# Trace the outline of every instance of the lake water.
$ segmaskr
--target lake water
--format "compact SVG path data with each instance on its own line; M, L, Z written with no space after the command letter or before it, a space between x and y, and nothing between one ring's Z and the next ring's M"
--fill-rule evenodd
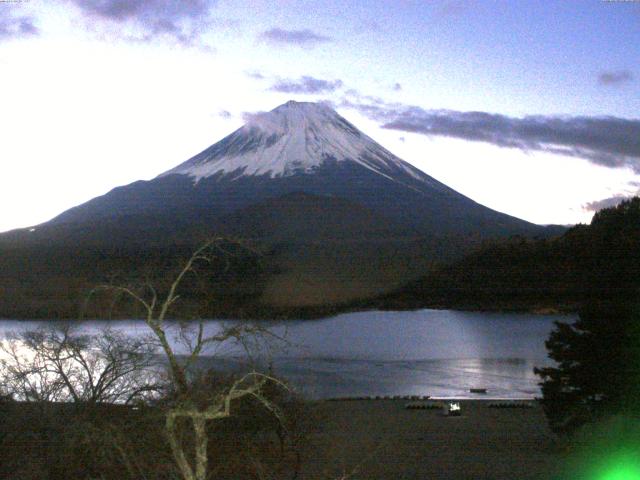
M268 322L268 330L286 339L286 344L271 341L267 352L263 343L261 352L269 359L277 373L286 378L297 388L312 398L368 396L425 395L437 398L533 398L541 394L532 368L550 364L544 345L554 321L573 322L576 316L512 314L442 310L422 310L398 312L382 312L378 311L349 313L318 320L306 321ZM237 345L225 345L209 352L206 362L229 369L239 368L246 363ZM107 324L130 335L143 335L149 332L143 321L84 322L80 328L88 333L97 332ZM11 331L37 328L43 322L0 320L0 337ZM222 330L223 322L211 320L204 323L206 332L211 333ZM469 388L487 388L487 395L470 393ZM180 351L179 341L175 324L171 337Z

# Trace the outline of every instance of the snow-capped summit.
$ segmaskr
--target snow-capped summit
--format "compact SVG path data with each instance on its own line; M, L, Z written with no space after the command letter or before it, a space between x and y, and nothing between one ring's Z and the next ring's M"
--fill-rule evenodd
M289 176L301 173L312 173L326 161L342 162L347 161L354 162L370 170L393 180L402 181L398 176L407 176L437 186L430 177L397 157L360 131L326 104L290 101L269 112L262 112L250 115L245 125L227 137L180 165L160 175L181 174L191 176L196 181L219 174L235 178L248 175L266 175L272 178Z

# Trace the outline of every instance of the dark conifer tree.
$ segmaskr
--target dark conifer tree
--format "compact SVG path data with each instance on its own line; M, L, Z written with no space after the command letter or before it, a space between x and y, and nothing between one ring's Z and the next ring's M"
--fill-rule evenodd
M542 403L551 428L558 434L571 433L584 424L598 420L604 416L613 414L640 415L640 310L637 302L627 297L615 297L605 300L594 300L582 308L579 319L573 324L557 323L546 344L550 357L557 363L557 367L542 368L535 370L542 380L541 384L543 396Z

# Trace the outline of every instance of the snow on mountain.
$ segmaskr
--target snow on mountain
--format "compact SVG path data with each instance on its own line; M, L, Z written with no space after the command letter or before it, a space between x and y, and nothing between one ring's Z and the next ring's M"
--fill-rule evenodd
M181 174L191 176L196 183L202 179L220 174L234 178L250 175L266 175L271 178L289 176L301 173L312 173L326 161L351 161L394 181L401 181L401 177L407 176L440 190L448 188L397 157L361 132L327 105L319 103L289 101L271 111L254 114L244 126L222 140L178 166L160 175Z

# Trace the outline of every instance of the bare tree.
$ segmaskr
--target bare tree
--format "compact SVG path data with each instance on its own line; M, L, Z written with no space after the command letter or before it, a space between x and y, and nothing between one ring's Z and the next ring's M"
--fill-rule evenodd
M272 376L252 370L229 384L212 388L205 377L198 374L195 368L197 361L207 348L231 342L247 345L247 341L269 333L257 326L245 324L231 325L212 335L205 334L204 324L200 320L194 329L180 328L180 339L187 348L187 354L179 355L169 340L166 320L171 308L179 298L178 289L187 275L195 275L197 266L210 264L216 260L228 261L229 251L224 248L224 239L216 238L206 243L195 251L175 277L164 295L159 295L155 288L148 284L138 289L124 286L102 285L98 290L106 290L129 297L142 306L145 313L145 322L155 337L167 361L168 371L173 393L165 412L165 430L172 454L183 480L206 480L209 474L208 441L207 424L232 416L234 402L242 398L251 397L257 400L277 417L281 416L277 406L262 393L268 383L284 386L279 380ZM180 427L186 423L190 432L186 439Z
M140 400L145 400L158 393L161 387L158 375L158 367L153 356L155 346L144 338L132 338L108 328L95 335L81 334L76 326L69 324L52 324L33 331L12 334L0 343L0 381L5 394L22 401L73 402L89 404L106 403L118 403L127 404Z

